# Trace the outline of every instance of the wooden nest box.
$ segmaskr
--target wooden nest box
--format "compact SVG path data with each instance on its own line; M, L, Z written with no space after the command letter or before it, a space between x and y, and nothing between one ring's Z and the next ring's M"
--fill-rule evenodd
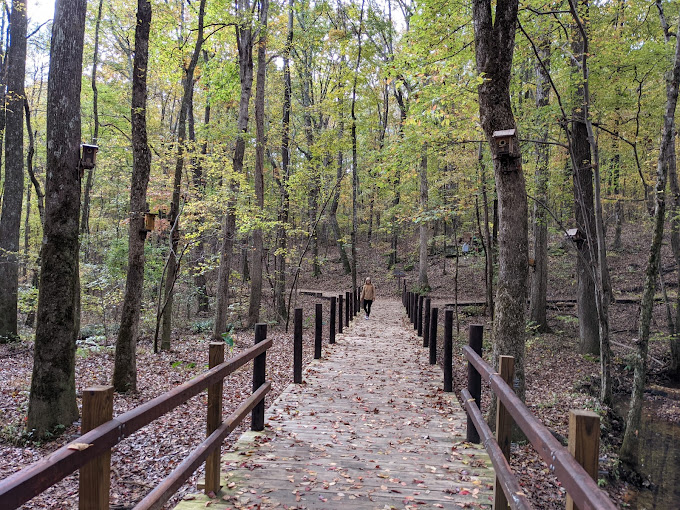
M494 158L500 161L501 171L504 173L510 173L518 170L520 157L519 144L516 134L516 129L495 131L492 136L495 147Z
M149 232L154 230L155 228L155 220L156 214L150 212L146 212L145 215L145 231Z

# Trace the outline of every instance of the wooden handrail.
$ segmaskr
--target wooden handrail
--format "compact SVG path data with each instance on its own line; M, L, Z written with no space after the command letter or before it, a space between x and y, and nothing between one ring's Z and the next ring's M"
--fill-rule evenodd
M465 409L472 420L482 440L486 450L492 463L497 476L503 486L503 490L506 495L510 506L514 510L530 510L533 508L519 485L517 479L512 472L511 468L500 447L494 438L491 430L487 424L481 412L477 406L474 399L466 388L461 391L463 398L463 404Z
M616 507L583 468L574 458L553 436L549 430L533 416L531 412L508 385L502 380L501 376L476 353L469 346L465 346L463 350L466 358L476 369L481 376L490 386L498 398L503 404L549 468L553 472L579 508L597 510L616 510Z
M271 383L267 382L263 385L245 401L207 438L200 444L163 481L140 501L133 509L138 510L154 510L161 509L167 501L185 482L215 448L219 447L224 440L241 422L264 397L271 390Z
M0 481L0 510L14 509L58 482L138 430L205 390L211 385L223 379L271 347L273 342L269 339L245 350L229 360L151 400L97 427L78 438L77 442L90 444L85 450L69 449L69 445L64 446L33 464Z

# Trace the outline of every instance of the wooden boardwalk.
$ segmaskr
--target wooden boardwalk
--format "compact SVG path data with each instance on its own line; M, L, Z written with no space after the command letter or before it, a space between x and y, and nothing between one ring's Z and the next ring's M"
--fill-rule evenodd
M307 366L303 384L289 386L267 411L265 432L244 434L231 452L222 456L223 488L212 501L202 495L180 503L179 509L211 508L366 509L491 508L493 475L487 455L483 449L465 442L465 415L453 394L442 393L442 369L428 364L428 354L410 326L405 325L401 302L377 300L370 321L359 315L334 345L328 345L325 334L323 358Z

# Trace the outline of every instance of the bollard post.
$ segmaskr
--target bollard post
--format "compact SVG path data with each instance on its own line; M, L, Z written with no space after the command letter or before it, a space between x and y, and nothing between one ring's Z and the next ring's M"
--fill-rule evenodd
M303 308L295 308L294 325L294 383L298 384L302 383L302 330Z
M569 419L569 428L568 447L569 451L590 476L597 481L599 462L600 424L600 420L598 415L594 412L583 410L570 410ZM571 497L567 494L566 505L567 510L577 510L578 508Z
M502 403L500 399L497 399L496 430L496 440L506 460L510 461L511 436L512 432L513 420L510 414ZM514 357L510 356L499 356L499 375L512 388L514 376ZM503 510L508 509L508 502L502 487L500 480L496 476L494 487L494 509Z
M334 345L335 341L336 316L336 305L337 297L331 297L330 312L329 335L329 343Z
M470 362L468 362L468 390L470 394L475 400L477 406L481 411L481 376ZM478 355L482 356L483 325L470 325L469 330L469 345ZM480 439L477 431L471 418L468 415L467 422L467 431L466 438L468 442L480 444Z
M431 315L431 298L425 298L425 306L423 324L423 347L429 347L429 339Z
M223 380L221 380L208 387L207 417L207 421L206 438L221 425L222 421L223 385ZM216 449L207 457L205 465L205 478L204 491L207 495L210 491L216 493L220 490L220 469L221 453L220 449ZM224 362L225 342L211 342L209 346L209 368L213 368Z
M351 308L352 306L350 293L348 290L345 294L345 327L349 327Z
M355 317L358 316L361 309L361 304L360 293L361 291L357 288L355 291L355 304L356 302L355 311Z
M322 351L322 322L323 308L321 303L317 303L315 307L315 342L314 359L320 359Z
M266 381L266 352L264 352L253 359L253 392L260 388ZM251 413L251 431L260 431L264 430L265 404L263 400L254 407ZM255 345L265 340L267 336L267 323L257 323L255 326L255 334L254 343Z
M431 319L429 341L429 362L431 365L435 365L437 361L437 337L438 317L438 313L439 309L435 306L431 311Z
M410 321L411 311L410 305L411 299L411 293L409 290L406 294L406 301L405 305L407 316L409 319Z
M343 331L343 297L341 293L338 297L338 333L342 333Z
M423 333L423 307L425 296L421 295L422 296L419 296L418 304L417 327L418 336L422 337Z
M109 449L80 468L79 493L79 510L109 510L109 505L111 453ZM83 434L112 419L113 413L113 386L94 386L83 390L82 419L81 433Z
M422 297L420 294L415 294L414 298L413 309L413 328L417 333L418 327L418 304Z
M447 308L445 311L444 346L443 372L444 380L444 392L453 392L453 369L452 365L453 359L453 342L452 338L453 318L453 310Z

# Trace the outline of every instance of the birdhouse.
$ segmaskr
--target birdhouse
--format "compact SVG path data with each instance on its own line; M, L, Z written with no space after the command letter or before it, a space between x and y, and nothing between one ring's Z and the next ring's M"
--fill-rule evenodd
M566 237L572 241L578 244L579 244L583 243L586 239L586 238L584 234L580 229L577 228L567 229Z
M155 220L156 214L148 212L146 212L145 215L145 230L148 232L153 231L155 228Z
M496 155L498 158L511 157L515 158L519 156L519 148L515 129L496 131L492 134L496 148Z
M533 258L529 258L528 260L528 264L534 271L536 268L536 260Z
M96 159L96 155L98 151L98 146L96 145L82 144L81 147L82 151L80 164L83 169L91 169L95 167Z

